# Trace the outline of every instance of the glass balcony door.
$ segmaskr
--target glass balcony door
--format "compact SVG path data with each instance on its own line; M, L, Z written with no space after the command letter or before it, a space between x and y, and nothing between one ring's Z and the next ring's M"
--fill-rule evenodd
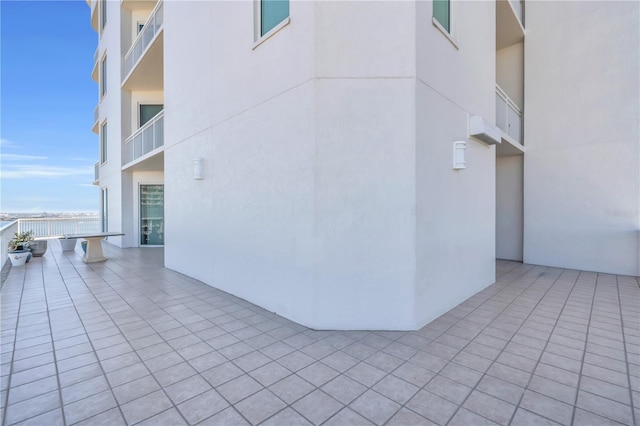
M155 245L164 245L164 185L140 185L140 243L142 246Z

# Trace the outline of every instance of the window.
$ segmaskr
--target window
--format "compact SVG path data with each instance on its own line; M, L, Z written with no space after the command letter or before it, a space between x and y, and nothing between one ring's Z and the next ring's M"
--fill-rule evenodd
M107 160L107 122L103 123L101 127L100 140L100 159L101 163L105 163Z
M289 0L259 0L259 5L260 11L259 15L260 31L260 37L262 37L288 17L289 17Z
M102 188L101 207L101 232L108 232L108 188Z
M139 127L142 127L160 112L164 109L162 104L139 104Z
M145 22L138 21L137 24L137 34L139 34L142 30L144 28Z
M105 95L107 91L107 59L106 55L105 55L101 62L100 77L100 84L101 96Z
M107 22L107 0L103 0L101 1L100 2L100 11L101 27L101 31L105 26Z
M449 34L451 31L451 24L450 20L451 10L450 0L433 0L433 17Z

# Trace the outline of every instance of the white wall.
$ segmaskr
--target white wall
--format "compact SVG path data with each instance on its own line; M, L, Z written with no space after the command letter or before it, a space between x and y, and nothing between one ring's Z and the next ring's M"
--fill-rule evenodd
M468 114L479 114L491 123L495 115L495 4L487 2L459 2L453 18L456 46L432 23L432 4L428 2L417 2L417 15L416 152L416 257L415 324L420 327L495 281L495 148L474 139L467 138ZM463 170L452 170L453 141L466 139L467 143L466 156L467 168Z
M121 172L122 148L122 135L123 131L121 118L122 104L121 77L121 61L122 57L120 31L122 17L119 2L107 2L107 22L101 36L99 38L99 55L101 59L106 51L107 57L107 92L100 102L99 111L99 122L100 128L107 119L107 134L108 140L107 147L107 162L100 167L100 188L108 188L109 198L108 213L109 231L122 231L124 226L123 212L127 209L126 201L122 198L123 184L123 176ZM122 247L122 237L111 237L108 242ZM97 85L98 100L100 98L100 85ZM97 196L101 198L101 193Z
M522 110L524 106L524 43L518 43L511 46L496 51L496 82L505 92L514 103Z
M165 6L165 32L174 36L165 38L165 196L166 232L165 265L289 317L312 304L310 267L312 248L313 157L315 142L313 135L312 33L312 7L294 1L291 6L292 23L253 50L253 4L249 2L167 2ZM204 179L196 182L192 175L192 161L195 157L204 159ZM207 249L183 250L192 245L196 237ZM181 30L185 21L200 29L198 33ZM202 38L212 40L208 49L202 49Z
M639 61L640 47L638 27L640 3L634 2L528 2L527 7L527 36L525 40L525 132L527 151L525 155L525 193L524 262L629 275L640 275L638 238L640 200L639 121Z
M291 23L258 47L253 48L252 2L224 3L166 3L165 33L176 36L165 38L165 112L166 266L189 275L314 328L416 328L413 314L415 199L413 158L414 142L414 80L408 74L414 60L411 51L401 50L399 61L387 61L383 52L396 52L402 41L413 42L403 24L392 25L377 43L370 43L377 31L370 18L381 22L396 14L400 23L412 17L413 7L403 3L387 3L387 8L325 2L291 2ZM362 33L361 38L346 50L344 60L332 61L328 59L348 34ZM192 180L192 158L204 158L205 180ZM203 30L197 34L177 30L184 20ZM207 249L187 250L196 235ZM203 49L199 42L203 37L213 40L212 49ZM343 22L333 13L335 8L346 9ZM370 69L372 57L379 63Z
M496 258L509 260L522 261L523 257L523 163L523 156L517 156L500 157L496 158Z

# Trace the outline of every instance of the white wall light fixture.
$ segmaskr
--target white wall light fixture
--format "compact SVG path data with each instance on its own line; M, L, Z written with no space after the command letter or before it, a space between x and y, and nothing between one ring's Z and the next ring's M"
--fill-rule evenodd
M197 159L193 159L193 179L196 180L203 180L203 159L201 158L195 158Z
M465 153L466 149L466 141L453 141L453 170L465 169L466 167Z

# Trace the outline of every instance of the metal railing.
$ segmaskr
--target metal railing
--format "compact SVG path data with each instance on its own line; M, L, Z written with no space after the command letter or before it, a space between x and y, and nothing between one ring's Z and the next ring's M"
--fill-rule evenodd
M137 36L128 52L126 53L124 63L124 75L125 79L131 72L140 59L155 36L159 31L163 23L163 2L160 0L145 23L143 28Z
M99 118L99 103L94 109L94 123L98 122Z
M164 145L164 111L160 111L157 115L126 139L125 144L125 164L129 163Z
M66 234L91 233L100 231L100 220L99 216L76 216L67 218L20 218L17 222L17 231L12 232L20 232L32 231L34 238L51 237L58 237Z
M497 84L496 87L496 126L517 142L522 144L522 113L517 106Z
M94 65L96 64L98 60L99 48L100 47L97 47L94 53L94 55L93 59Z

